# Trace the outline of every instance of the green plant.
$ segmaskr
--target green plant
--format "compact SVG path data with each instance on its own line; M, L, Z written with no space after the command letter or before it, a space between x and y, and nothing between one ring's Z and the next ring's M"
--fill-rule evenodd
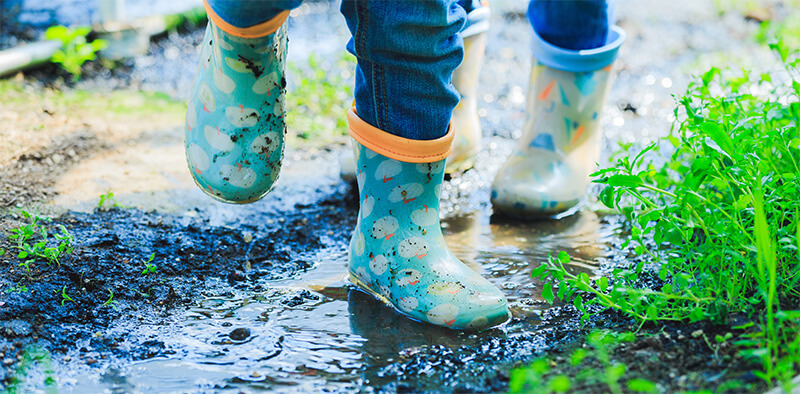
M22 210L21 215L25 218L30 220L30 223L23 225L18 228L9 230L13 233L8 237L16 243L12 248L19 250L17 257L23 260L18 266L24 267L27 273L30 274L30 264L42 259L46 261L48 265L54 264L60 264L60 258L72 252L74 239L67 229L63 225L59 225L60 233L52 233L56 246L48 246L49 242L49 234L46 226L40 223L51 220Z
M96 209L103 210L108 209L106 206L109 201L111 204L111 208L122 208L118 203L114 197L114 193L110 190L105 193L100 195L98 204Z
M157 269L157 265L155 264L151 264L153 261L155 257L155 253L151 253L151 254L148 259L149 260L143 261L145 260L142 261L145 266L145 269L140 274L145 275L151 273L156 273Z
M627 220L629 235L625 243L639 258L630 266L615 268L609 277L590 278L586 273L574 274L566 267L570 257L562 251L533 273L547 281L543 294L548 301L572 299L575 306L587 316L592 313L591 305L620 310L643 322L709 320L723 325L731 313L749 313L761 323L748 340L736 342L748 355L761 360L762 370L755 372L769 384L776 381L786 382L800 371L797 324L800 312L782 310L781 305L797 305L800 300L800 161L800 102L800 87L798 61L778 42L772 46L786 66L786 73L763 74L753 82L746 71L741 76L725 77L715 68L702 75L679 100L676 117L682 120L662 145L650 145L632 158L626 155L613 166L595 173L596 181L606 186L598 197L606 206L617 209ZM662 284L656 288L642 287L639 281L643 275L656 275ZM652 153L671 150L666 158ZM554 295L551 285L559 282L558 292ZM760 89L769 92L759 95L751 93Z
M62 308L68 300L70 302L75 302L66 292L66 285L64 285L61 290L61 296L62 298L61 303ZM58 290L55 290L56 293L58 293Z
M9 383L7 387L8 393L22 393L29 392L32 387L43 387L43 389L37 389L45 393L57 393L57 383L51 355L47 350L39 346L31 345L24 348L22 353L22 357L10 378ZM43 377L43 385L30 384L26 385L26 380L40 379ZM34 372L35 368L39 370L39 374Z
M109 294L109 298L101 305L106 306L110 306L115 310L117 310L117 305L116 307L117 302L114 298L114 294L112 290L110 289L108 290Z
M318 56L312 54L308 59L308 67L302 68L290 62L288 66L298 82L291 90L291 94L287 95L287 108L293 108L285 114L288 129L294 132L298 138L322 144L331 142L335 137L345 135L347 127L345 114L352 104L353 90L348 76L352 73L354 63L352 55L344 54L333 64L328 64L320 60Z
M560 365L555 361L547 357L538 359L528 366L511 371L510 393L541 393L564 392L591 387L592 391L598 391L598 385L604 386L601 390L615 393L622 393L622 381L628 368L624 363L612 361L611 354L621 343L634 341L635 337L633 333L617 333L606 330L597 330L590 333L586 339L587 347L574 350L562 363L568 365ZM638 392L655 392L656 388L654 383L640 378L627 379L625 386L629 391ZM572 371L572 378L562 373L556 374L555 371Z
M91 42L87 42L87 35L91 32L91 28L87 27L79 27L72 29L60 25L48 28L45 33L45 37L50 40L56 40L62 43L62 48L55 52L51 58L52 62L61 64L62 68L71 74L74 81L79 79L81 75L81 66L87 61L96 59L96 52L107 47L108 43L104 40L100 39L96 39Z
M7 289L6 288L6 293L10 293L14 292L19 293L26 293L29 291L28 287L19 283L18 283L13 286Z

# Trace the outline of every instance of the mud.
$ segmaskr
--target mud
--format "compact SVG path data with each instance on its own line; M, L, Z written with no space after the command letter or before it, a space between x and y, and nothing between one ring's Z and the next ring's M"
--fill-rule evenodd
M639 326L629 318L606 310L582 326L572 305L547 305L540 296L541 286L529 273L551 253L566 250L573 258L571 269L595 275L632 262L620 247L620 218L599 214L591 202L577 214L560 220L520 222L492 216L488 186L522 127L530 57L522 2L493 1L493 24L479 89L481 121L486 139L475 169L454 177L442 187L445 239L455 254L502 289L511 303L513 318L505 326L479 333L450 331L408 320L352 287L346 279L346 247L356 212L356 190L337 179L339 147L289 149L283 175L267 200L244 207L224 205L203 197L184 169L180 125L166 124L147 130L135 126L129 138L110 140L96 127L52 140L49 146L33 149L0 168L1 246L9 251L8 230L23 223L15 208L37 206L56 215L47 227L66 226L75 238L75 251L55 267L37 263L28 275L11 252L0 257L4 271L0 278L0 379L4 387L24 392L55 387L64 392L239 392L398 391L495 392L508 390L509 371L546 354L558 372L577 377L582 372L567 361L571 350L585 346L585 334L597 327L631 332ZM617 142L645 142L667 132L672 122L673 94L680 94L694 73L723 56L748 59L743 65L769 68L768 54L747 38L758 26L733 12L720 17L710 4L688 1L675 3L619 1L618 10L628 37L617 66L619 73L604 114L605 156L611 155ZM726 326L678 324L642 328L640 340L616 348L611 358L629 366L624 379L643 378L654 381L661 392L719 388L724 381L741 380L745 389L763 391L764 387L749 371L752 367L729 346L715 344L715 335L734 334L728 344L740 338L731 328L748 322L738 315ZM92 65L76 88L158 90L183 99L188 96L202 30L170 34L153 43L149 54L129 60L110 71ZM313 52L333 62L348 37L335 3L313 2L293 13L289 59L299 64ZM54 67L27 74L29 83L71 88ZM96 210L98 194L114 189L119 208ZM606 385L589 382L572 388L584 391L606 391ZM146 259L154 253L155 272L143 274ZM717 40L731 35L738 41Z

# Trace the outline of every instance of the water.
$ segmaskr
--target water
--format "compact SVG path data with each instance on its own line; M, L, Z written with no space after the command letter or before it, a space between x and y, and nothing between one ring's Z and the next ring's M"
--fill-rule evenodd
M280 392L359 391L368 386L378 387L409 378L395 369L418 355L425 355L414 370L434 376L454 371L456 366L445 363L447 352L471 350L477 353L500 337L510 341L525 341L523 334L535 332L542 323L541 315L550 307L540 296L541 284L530 277L530 272L553 251L565 250L574 256L572 269L592 274L598 263L611 254L607 244L613 235L609 226L592 212L583 212L559 221L540 221L535 225L492 218L485 211L476 211L468 215L448 218L443 222L446 241L456 255L503 290L512 306L512 320L504 326L481 333L458 332L412 321L352 287L346 280L347 266L345 245L326 248L308 257L316 264L315 268L291 278L263 283L263 291L253 292L230 290L225 295L204 297L184 312L175 312L175 324L170 327L145 325L135 329L155 341L163 341L170 353L139 362L86 370L76 376L60 380L64 392L139 392L153 390L160 392L232 392L266 390ZM482 367L489 368L493 360L486 360Z

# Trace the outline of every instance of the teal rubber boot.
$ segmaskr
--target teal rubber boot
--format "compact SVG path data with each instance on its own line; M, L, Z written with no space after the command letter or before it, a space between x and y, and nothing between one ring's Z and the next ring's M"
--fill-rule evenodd
M505 322L509 317L506 299L501 291L463 263L449 250L441 233L439 215L439 192L444 175L445 157L449 153L453 132L449 133L445 141L435 140L439 147L431 147L431 142L408 140L384 132L365 123L351 110L348 115L351 134L354 138L354 151L360 200L358 219L349 249L351 281L359 287L412 319L457 329L481 329Z
M187 112L185 127L185 143L188 166L197 185L209 196L226 203L250 203L260 199L269 192L278 177L282 161L286 128L284 120L284 99L285 93L284 62L287 42L286 25L282 20L276 31L261 37L246 38L224 31L212 18L209 22L201 52L200 62Z

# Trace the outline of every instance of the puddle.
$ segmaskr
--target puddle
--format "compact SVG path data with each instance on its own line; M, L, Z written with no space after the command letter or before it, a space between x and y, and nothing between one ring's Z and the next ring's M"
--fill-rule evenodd
M398 362L406 363L415 356L424 355L425 360L417 369L437 379L454 373L458 365L449 365L440 356L457 350L478 352L501 338L514 341L525 341L516 334L535 334L542 323L541 314L550 307L540 298L540 284L530 278L530 273L550 252L564 250L574 256L574 270L592 273L598 262L609 255L608 243L613 235L609 226L591 212L583 212L559 221L540 221L533 224L492 219L487 212L477 211L470 215L448 218L443 223L446 240L456 255L503 290L512 305L513 319L503 327L481 333L457 332L409 320L352 287L346 280L347 260L344 244L324 249L309 258L317 264L313 269L286 279L258 282L265 290L256 292L228 291L228 295L206 297L176 316L176 325L166 330L162 326L140 327L139 331L149 333L153 341L162 341L168 352L145 361L90 370L61 380L63 392L112 392L145 391L157 388L159 392L234 392L256 390L270 390L280 392L358 391L367 386L381 387L405 378L396 369ZM497 368L493 360L474 360L478 365L497 373L508 365ZM458 385L470 384L469 378L461 377ZM420 389L437 389L422 385Z

